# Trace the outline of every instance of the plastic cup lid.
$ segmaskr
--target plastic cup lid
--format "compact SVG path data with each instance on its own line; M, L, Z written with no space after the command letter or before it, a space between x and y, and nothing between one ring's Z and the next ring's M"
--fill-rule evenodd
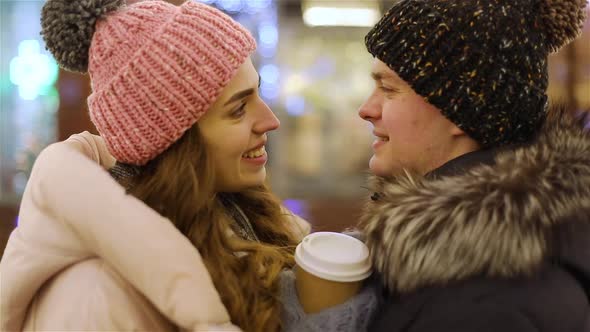
M298 266L311 274L323 279L340 282L353 282L365 279L371 275L371 263L369 257L369 251L366 245L361 241L353 237L341 233L327 232L318 232L307 235L296 248L295 259Z

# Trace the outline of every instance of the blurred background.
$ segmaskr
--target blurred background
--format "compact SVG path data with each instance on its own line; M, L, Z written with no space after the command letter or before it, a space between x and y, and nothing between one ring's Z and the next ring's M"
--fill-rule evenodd
M261 76L261 95L273 109L281 121L281 128L270 135L268 149L270 158L268 168L271 186L294 212L310 220L316 230L340 230L355 223L368 192L364 188L372 139L369 126L355 114L373 86L369 73L371 58L364 48L364 37L370 28L396 0L200 0L224 11L246 26L256 38L259 46L253 60ZM24 0L0 0L0 256L10 232L18 223L19 202L36 156L47 145L84 130L97 133L88 118L86 100L90 92L88 77L61 71L45 48L40 33L40 12L44 1ZM550 58L550 81L549 94L552 101L566 103L574 110L590 110L590 22L586 22L582 37ZM184 1L168 1L177 4Z

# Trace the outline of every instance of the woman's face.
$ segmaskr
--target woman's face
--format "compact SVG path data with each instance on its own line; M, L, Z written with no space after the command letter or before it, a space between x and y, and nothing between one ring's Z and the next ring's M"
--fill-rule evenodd
M264 147L267 141L267 132L277 129L280 123L272 111L259 96L258 90L260 78L249 58L240 67L235 75L212 106L198 122L199 128L203 136L214 165L216 177L216 191L231 192L239 191L251 187L262 185L266 177L265 165L268 158Z

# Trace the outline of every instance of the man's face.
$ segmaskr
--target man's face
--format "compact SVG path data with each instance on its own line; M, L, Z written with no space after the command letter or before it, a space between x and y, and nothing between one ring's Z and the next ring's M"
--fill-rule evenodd
M460 129L442 115L439 109L428 103L392 70L380 60L375 59L372 68L372 76L376 85L374 90L359 110L359 116L363 119L372 123L376 139L373 144L374 155L371 157L369 165L372 173L379 176L389 176L400 174L404 169L421 174L425 174L450 160L453 153L455 138L459 135L464 135Z

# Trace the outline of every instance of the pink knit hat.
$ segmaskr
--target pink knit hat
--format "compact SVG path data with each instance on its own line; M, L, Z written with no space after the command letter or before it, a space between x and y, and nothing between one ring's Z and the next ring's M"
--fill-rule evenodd
M124 6L121 0L93 0L89 1L49 0L44 6L42 19L43 33L47 46L60 64L67 69L85 72L86 66L91 79L93 94L87 99L91 119L105 141L110 151L118 161L138 165L143 165L161 153L181 137L186 130L193 126L210 107L239 68L255 49L255 41L248 31L228 16L212 7L190 0L178 7L162 1L143 1ZM63 47L66 43L77 44L61 32L67 24L64 13L71 14L73 8L80 14L79 20L96 21L87 58L76 56L71 48ZM87 27L77 21L78 35Z

